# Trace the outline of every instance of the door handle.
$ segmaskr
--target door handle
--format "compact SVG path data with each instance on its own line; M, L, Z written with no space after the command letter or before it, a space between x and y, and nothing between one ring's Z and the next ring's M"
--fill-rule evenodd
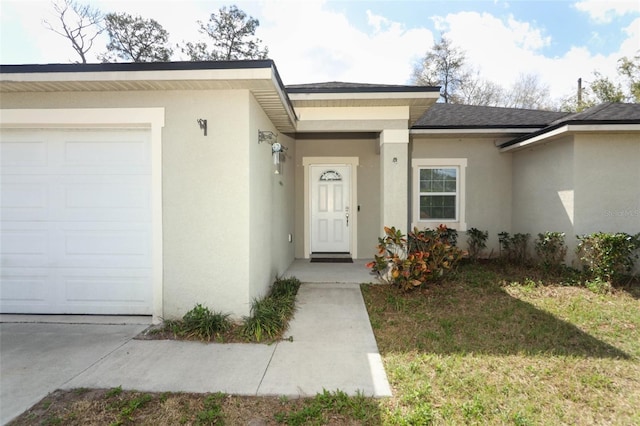
M345 210L346 224L347 228L349 225L349 206L345 206Z
M349 224L349 213L346 213L346 225L348 228Z

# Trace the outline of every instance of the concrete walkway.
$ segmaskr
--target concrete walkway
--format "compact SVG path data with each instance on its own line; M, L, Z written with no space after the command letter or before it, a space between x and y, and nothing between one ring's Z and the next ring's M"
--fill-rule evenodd
M240 395L267 395L310 396L322 391L339 389L350 394L361 392L367 396L388 397L391 393L358 284L308 283L301 286L297 300L298 309L286 335L293 338L271 345L241 344L206 344L194 342L132 340L146 325L32 324L0 323L0 342L1 370L0 421L3 425L55 389L122 387L126 389L161 392L223 392Z

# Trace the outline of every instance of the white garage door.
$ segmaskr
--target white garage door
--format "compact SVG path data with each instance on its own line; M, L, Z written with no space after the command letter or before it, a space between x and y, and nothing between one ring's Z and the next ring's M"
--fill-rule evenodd
M0 223L0 266L0 313L116 314L151 314L152 296L151 263L151 173L149 132L142 130L24 130L2 129L0 133Z

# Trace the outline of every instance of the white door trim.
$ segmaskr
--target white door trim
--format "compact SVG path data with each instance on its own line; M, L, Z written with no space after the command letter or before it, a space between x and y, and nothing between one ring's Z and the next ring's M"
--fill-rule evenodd
M357 204L357 168L359 161L359 157L303 157L302 161L304 169L304 258L309 258L311 251L311 235L310 231L311 217L311 208L310 204L311 188L310 175L311 165L329 165L338 164L351 165L351 186L350 203L353 213L350 219L350 228L349 226L351 254L354 259L358 259L357 246Z
M81 108L77 109L0 109L0 128L40 129L63 128L132 128L149 129L151 134L151 175L152 185L151 189L152 203L152 272L153 300L152 304L153 322L160 322L163 315L163 279L162 214L162 131L165 112L164 108Z

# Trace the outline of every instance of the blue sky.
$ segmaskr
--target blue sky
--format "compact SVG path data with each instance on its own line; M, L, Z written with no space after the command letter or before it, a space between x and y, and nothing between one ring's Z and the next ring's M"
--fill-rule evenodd
M195 20L208 20L208 14L225 5L235 4L260 21L258 35L270 49L270 56L276 63L285 84L326 81L349 81L394 84L408 84L413 66L443 33L466 52L468 63L476 68L482 77L509 86L522 74L536 74L550 89L554 97L562 97L574 92L578 76L588 82L594 70L615 78L616 61L621 57L640 54L640 0L428 1L389 0L385 1L273 0L240 0L235 2L174 0L135 0L123 1L101 0L79 0L100 8L104 12L126 12L158 20L170 33L174 44L199 37ZM52 19L50 2L46 0L0 0L0 63L66 63L76 61L77 57L64 39L45 29L41 20ZM102 40L92 52L94 62L103 49L107 40ZM182 59L177 51L175 60Z

